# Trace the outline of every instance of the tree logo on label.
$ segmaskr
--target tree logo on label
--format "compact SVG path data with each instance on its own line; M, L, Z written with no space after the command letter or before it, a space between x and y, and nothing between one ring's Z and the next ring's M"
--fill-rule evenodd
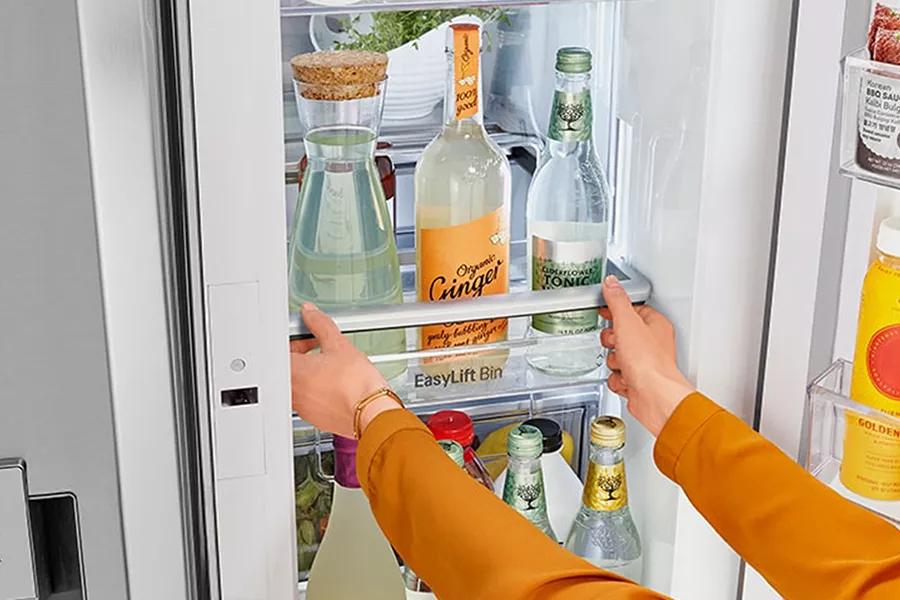
M541 486L537 483L528 484L519 486L516 491L516 495L522 500L527 503L525 510L532 510L538 508L532 504L541 497Z
M578 131L581 129L572 126L572 124L577 122L585 116L585 105L580 102L574 103L560 103L557 107L557 116L568 125L560 131Z
M619 491L622 486L623 481L623 477L621 473L615 473L617 474L603 475L599 475L597 481L597 487L606 493L607 497L601 500L606 502L619 500L621 498L614 496L615 492Z

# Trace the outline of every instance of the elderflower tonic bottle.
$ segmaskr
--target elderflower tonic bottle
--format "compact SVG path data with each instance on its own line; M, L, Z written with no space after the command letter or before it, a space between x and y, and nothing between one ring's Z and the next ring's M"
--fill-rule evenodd
M625 473L624 459L625 427L624 422L616 417L602 416L591 422L591 437L590 464L582 498L582 505L566 541L565 548L601 568L614 572L639 583L642 573L641 544L638 532L629 509Z
M575 287L601 283L605 273L610 199L609 187L592 142L592 110L590 93L591 53L585 48L565 47L558 50L556 64L556 88L551 111L547 144L528 192L527 213L531 287L535 290ZM533 316L529 336L567 335L567 337L542 343L526 354L529 364L538 370L560 376L584 374L597 368L600 353L597 310L584 310Z
M503 500L556 542L556 535L553 530L548 516L541 461L543 446L543 435L537 427L523 424L511 430L508 436L508 464L503 496Z

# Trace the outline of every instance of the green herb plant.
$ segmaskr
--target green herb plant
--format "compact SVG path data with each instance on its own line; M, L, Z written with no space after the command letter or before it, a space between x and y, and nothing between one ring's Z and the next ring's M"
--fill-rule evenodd
M387 52L419 38L431 30L456 17L467 14L476 16L486 23L504 18L503 10L496 9L454 9L384 12L377 12L372 15L371 29L365 33L358 30L360 16L344 18L342 24L350 38L349 42L338 42L335 49L344 50L364 50L378 52Z

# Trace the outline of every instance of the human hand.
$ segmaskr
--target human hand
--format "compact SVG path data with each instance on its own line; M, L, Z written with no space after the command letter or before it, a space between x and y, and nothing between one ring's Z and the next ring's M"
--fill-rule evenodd
M350 439L354 438L354 414L356 406L362 399L381 388L388 387L385 379L372 363L342 334L331 318L310 303L304 303L300 315L316 339L291 341L292 408L305 420L318 428ZM361 432L381 412L398 408L397 403L386 396L375 400L364 408L360 421ZM321 352L312 352L317 346Z
M634 307L626 292L614 276L608 276L603 285L603 294L608 306L600 310L601 317L612 321L612 327L604 330L600 333L601 344L608 349L607 364L612 372L608 380L609 389L627 399L629 410L654 436L658 435L680 401L695 390L679 370L676 363L676 349L674 329L671 323L661 314L648 306Z

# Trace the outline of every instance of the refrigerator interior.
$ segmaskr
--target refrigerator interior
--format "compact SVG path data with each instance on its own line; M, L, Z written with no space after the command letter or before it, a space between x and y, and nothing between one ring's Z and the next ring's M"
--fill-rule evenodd
M647 275L653 286L652 303L672 318L678 328L681 363L690 362L692 305L696 266L711 47L712 1L644 2L565 2L526 6L513 1L500 8L504 17L487 23L483 53L483 86L486 128L508 154L513 167L511 291L525 290L525 196L547 124L554 81L553 62L558 46L583 45L593 50L594 142L615 194L610 257ZM575 379L554 378L532 370L524 360L522 342L528 318L511 319L507 361L499 378L437 390L421 389L414 383L418 368L414 328L406 336L411 350L406 356L372 357L375 363L405 359L410 367L402 382L393 382L415 412L424 418L443 407L463 410L473 416L482 439L494 429L536 414L558 417L579 445L575 465L582 477L585 472L584 451L590 418L599 411L625 416L628 426L627 460L630 503L643 540L644 584L667 593L671 589L678 495L675 487L657 472L652 460L652 439L605 388L603 369ZM282 100L285 132L285 212L288 235L297 194L297 163L304 153L288 60L296 54L329 47L315 39L325 29L341 31L342 9L294 1L281 7ZM407 303L414 301L414 212L412 177L418 152L438 133L443 115L440 101L427 116L411 120L385 118L378 139L389 142L397 174L395 221ZM313 430L296 421L295 460L298 477L317 465ZM313 545L305 543L298 524L300 575L302 581ZM498 90L514 90L515 117L493 97ZM388 5L364 5L363 9L388 10ZM656 39L667 39L665 52L661 54ZM389 80L386 114L392 113ZM428 3L401 3L424 9Z

